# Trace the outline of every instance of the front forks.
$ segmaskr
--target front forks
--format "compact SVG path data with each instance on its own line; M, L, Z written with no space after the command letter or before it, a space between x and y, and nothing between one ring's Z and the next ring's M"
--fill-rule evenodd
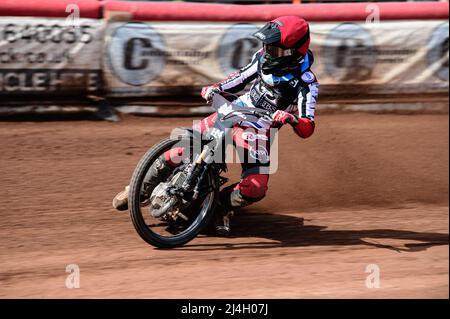
M176 205L181 204L186 194L193 193L188 200L184 199L186 201L191 202L197 199L202 190L202 197L205 191L199 187L207 174L210 165L214 158L215 151L206 145L193 164L188 170L186 178L180 187L170 187L167 191L171 198L164 206L159 209L152 211L152 216L158 218L162 217L172 210ZM208 193L214 189L214 185L213 188L207 187L206 192ZM186 219L185 215L180 217ZM179 213L179 208L175 210ZM182 215L181 212L176 215Z
M193 185L204 169L204 161L208 153L208 146L205 146L205 147L189 170L186 178L184 182L181 187L181 191L184 193L191 191L193 189Z

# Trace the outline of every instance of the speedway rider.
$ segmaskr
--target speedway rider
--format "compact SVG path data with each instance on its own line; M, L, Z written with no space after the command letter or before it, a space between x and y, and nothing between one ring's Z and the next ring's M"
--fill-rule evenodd
M203 88L201 94L205 100L210 101L215 92L223 92L236 93L244 89L246 85L253 81L250 91L242 95L232 103L245 107L255 107L265 109L272 112L273 122L266 129L272 127L279 128L283 125L289 123L293 126L294 132L302 138L308 138L313 134L315 126L314 117L319 84L311 69L314 59L312 53L309 49L310 41L309 25L304 19L296 16L283 16L269 22L253 35L263 43L263 47L253 55L251 62L219 83ZM234 209L243 207L260 200L266 196L269 174L267 170L262 169L264 165L242 163L241 181L223 189L220 193L220 203L216 211L215 230L219 235L230 235L230 218ZM170 155L165 154L153 168L153 179L155 184L160 182L165 170L170 172ZM127 210L128 194L127 189L117 195L113 202L113 206L119 210ZM194 129L204 132L212 127L217 118L216 112L200 122Z

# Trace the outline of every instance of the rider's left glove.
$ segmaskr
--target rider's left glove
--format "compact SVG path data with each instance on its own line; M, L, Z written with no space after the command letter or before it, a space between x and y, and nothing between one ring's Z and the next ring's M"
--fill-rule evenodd
M212 99L215 93L221 92L220 88L216 85L212 85L212 86L203 87L201 92L201 96L208 102L210 102Z
M295 125L298 121L297 117L294 115L287 112L281 110L277 110L272 116L273 121L280 124L284 124L282 125L289 123L293 125Z

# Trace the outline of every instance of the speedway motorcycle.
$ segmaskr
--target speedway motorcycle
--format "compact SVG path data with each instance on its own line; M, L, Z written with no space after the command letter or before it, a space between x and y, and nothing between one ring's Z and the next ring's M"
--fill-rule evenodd
M178 133L166 138L148 150L137 165L132 176L129 188L129 208L132 222L137 232L144 241L158 248L172 248L184 245L198 235L211 222L218 200L220 187L228 181L221 174L227 171L227 164L221 159L225 145L226 136L234 126L243 121L251 121L256 122L260 120L272 121L271 113L267 110L256 108L242 108L229 101L224 93L215 93L212 100L212 106L217 112L218 118L213 127L202 135L191 129L179 129ZM152 187L146 187L145 177L153 163L161 156L175 147L182 147L188 155L173 170L168 177L157 185Z

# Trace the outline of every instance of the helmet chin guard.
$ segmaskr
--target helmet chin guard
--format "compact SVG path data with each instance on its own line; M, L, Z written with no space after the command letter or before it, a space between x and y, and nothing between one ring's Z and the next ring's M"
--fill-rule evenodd
M282 76L277 76L272 74L268 74L262 73L261 76L262 81L268 86L273 87L274 87L283 83L287 83L288 82L294 78L292 74L289 73L289 74Z
M296 54L291 56L285 57L273 58L264 54L260 58L261 71L265 74L272 74L278 76L282 76L291 72L299 68L299 65L303 57Z

